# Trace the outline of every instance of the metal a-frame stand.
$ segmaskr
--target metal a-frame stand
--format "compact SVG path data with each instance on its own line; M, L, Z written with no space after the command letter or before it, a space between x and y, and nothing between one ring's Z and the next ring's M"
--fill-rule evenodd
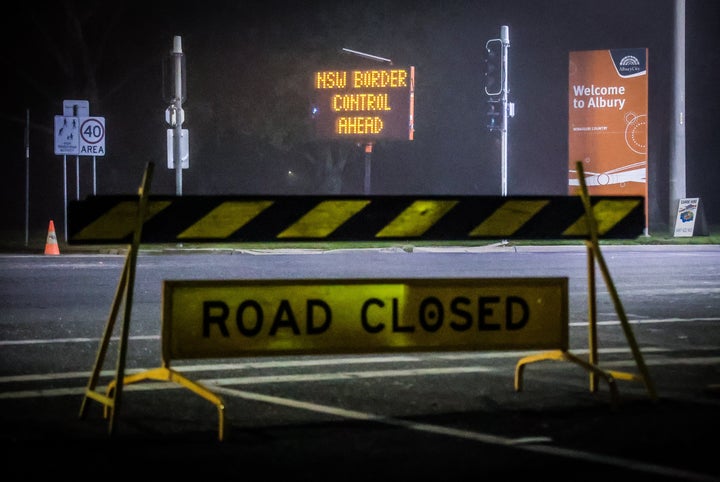
M557 350L523 357L517 363L515 373L515 391L522 391L522 377L524 368L527 364L545 360L569 361L578 364L589 372L591 392L596 392L598 388L598 376L603 377L607 382L611 393L613 408L617 405L617 388L615 380L637 381L644 384L649 395L653 400L657 400L657 394L619 297L602 254L599 246L597 221L595 217L585 181L582 162L577 162L577 171L581 189L581 196L585 211L588 225L589 238L585 242L587 248L588 286L588 343L589 353L587 361L565 350ZM639 374L603 369L598 366L597 322L595 268L596 262L600 269L621 324L627 341L631 349Z
M101 403L104 407L105 416L109 413L109 434L113 434L122 398L123 384L119 382L111 395L95 391L120 308L124 304L124 316L121 330L116 367L116 380L123 380L125 368L132 304L136 264L142 232L142 228L145 217L150 185L154 167L153 163L148 162L139 192L139 201L135 227L132 241L126 257L124 267L115 294L110 313L97 354L95 364L87 385L81 406L79 415L81 419L85 417L87 410L87 401L91 399Z
M87 414L87 400L95 400L103 405L103 415L109 418L109 435L114 434L121 402L124 385L146 379L176 382L215 404L219 412L219 439L223 440L224 424L224 403L222 399L200 384L188 379L181 374L169 368L169 362L164 361L163 366L136 374L125 376L125 367L137 256L142 235L142 227L146 217L150 183L154 167L153 163L148 163L139 193L139 202L132 244L129 249L111 308L110 314L103 334L96 358L95 364L86 388L79 415L81 419ZM117 316L123 303L125 309L119 344L115 378L109 382L104 394L95 390L105 359Z
M87 401L91 399L103 404L106 416L109 410L109 434L113 434L121 402L123 384L119 383L111 395L98 392L96 388L120 307L124 304L124 316L121 331L116 364L116 380L122 380L124 375L131 314L137 256L141 239L143 223L145 219L148 196L154 167L153 163L148 162L139 192L138 209L132 243L128 251L122 273L115 294L110 313L97 354L95 364L87 385L81 406L79 415L81 419L85 417L87 410Z

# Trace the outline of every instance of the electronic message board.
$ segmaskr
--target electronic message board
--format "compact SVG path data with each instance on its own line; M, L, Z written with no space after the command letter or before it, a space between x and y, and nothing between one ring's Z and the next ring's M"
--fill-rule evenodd
M395 67L383 69L334 70L316 71L313 75L313 99L312 116L317 136L321 138L341 139L345 138L368 142L380 139L412 140L414 132L414 67L401 68Z

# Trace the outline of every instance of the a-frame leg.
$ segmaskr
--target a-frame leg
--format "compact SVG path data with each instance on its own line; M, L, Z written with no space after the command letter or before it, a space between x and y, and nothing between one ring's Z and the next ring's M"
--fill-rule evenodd
M111 436L114 432L121 401L132 307L135 272L138 252L142 234L142 228L145 217L154 164L148 162L139 192L139 199L138 208L132 243L126 256L125 264L116 291L110 314L107 322L96 358L94 367L91 373L80 408L80 418L85 417L88 398L97 401L104 405L105 411L110 410L109 432ZM98 379L104 363L108 347L120 307L124 302L124 315L121 331L116 368L116 386L111 395L107 395L96 390Z
M609 384L614 401L617 393L614 380L640 381L644 384L649 395L653 399L658 399L652 380L637 343L599 246L597 222L585 182L582 162L578 162L576 168L581 188L581 196L588 225L589 238L586 242L588 257L588 343L589 351L588 362L581 361L577 356L562 350L524 357L516 364L515 383L516 391L520 391L522 387L522 378L524 366L530 363L546 360L565 360L577 363L588 370L590 379L590 391L595 392L598 387L598 376L603 376ZM597 322L595 269L596 263L600 270L613 303L640 375L612 370L603 370L598 365Z

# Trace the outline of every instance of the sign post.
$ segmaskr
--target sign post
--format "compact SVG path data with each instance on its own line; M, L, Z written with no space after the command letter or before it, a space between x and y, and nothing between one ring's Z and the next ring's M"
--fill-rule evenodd
M90 117L89 112L89 102L85 100L63 100L63 115L56 115L54 121L54 154L63 156L63 169L65 233L65 240L68 240L67 211L67 155L76 155L76 199L80 199L80 171L79 156L93 156L93 194L96 194L96 156L105 156L105 117Z

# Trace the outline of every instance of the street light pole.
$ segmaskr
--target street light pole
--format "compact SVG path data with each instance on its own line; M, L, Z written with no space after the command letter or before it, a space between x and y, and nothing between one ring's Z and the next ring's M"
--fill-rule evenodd
M182 196L182 155L181 148L182 126L184 115L182 107L183 98L182 65L183 54L182 49L182 40L180 36L174 36L173 49L172 53L174 62L174 90L173 105L176 112L176 121L174 125L173 148L173 159L176 176L176 196Z
M670 204L670 228L672 229L678 206L679 200L686 197L686 156L685 93L685 40L686 35L685 28L685 0L674 0L674 65L673 98L673 112L671 128L671 145L669 194Z

